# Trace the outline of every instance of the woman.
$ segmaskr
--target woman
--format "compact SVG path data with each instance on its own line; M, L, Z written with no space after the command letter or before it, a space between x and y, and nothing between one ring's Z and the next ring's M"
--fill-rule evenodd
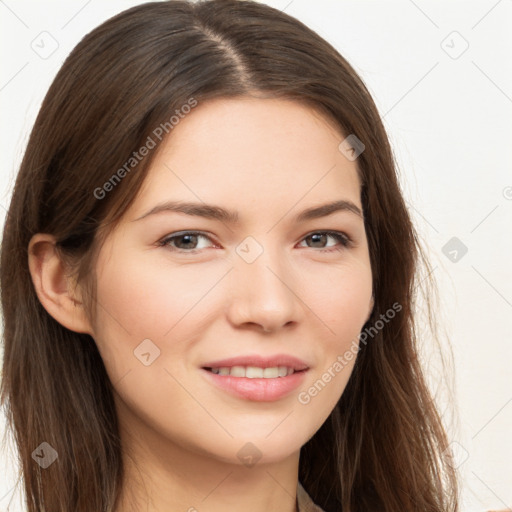
M4 229L1 259L1 281L5 339L2 394L19 451L28 511L237 510L322 511L457 511L456 475L445 455L449 443L418 363L413 318L415 278L421 252L398 185L391 148L373 100L356 72L334 48L297 20L277 10L251 1L214 0L196 3L177 1L148 3L123 12L96 28L77 45L58 73L41 107L19 172Z

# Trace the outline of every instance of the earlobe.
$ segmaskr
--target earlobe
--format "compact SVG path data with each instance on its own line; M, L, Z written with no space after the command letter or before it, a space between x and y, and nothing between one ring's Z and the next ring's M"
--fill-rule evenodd
M90 323L85 314L81 298L77 292L72 288L73 281L66 273L66 269L56 249L55 238L51 235L39 233L31 238L28 249L28 264L35 290L40 302L49 314L63 326L73 331L93 335Z

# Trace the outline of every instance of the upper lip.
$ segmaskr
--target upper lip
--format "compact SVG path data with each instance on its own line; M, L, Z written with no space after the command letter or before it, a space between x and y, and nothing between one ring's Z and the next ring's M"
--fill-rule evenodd
M291 368L296 371L306 370L310 367L303 361L296 357L285 354L279 354L267 357L254 354L255 355L238 356L225 359L208 362L202 365L203 368L215 368L239 366L251 366L265 368L281 366L285 366Z

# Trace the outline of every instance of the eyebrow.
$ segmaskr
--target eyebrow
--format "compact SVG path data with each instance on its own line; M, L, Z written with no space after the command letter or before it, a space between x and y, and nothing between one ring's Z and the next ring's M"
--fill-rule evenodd
M163 212L174 212L216 220L234 225L239 223L239 215L237 211L228 210L219 206L202 203L175 201L166 201L155 206L132 222L138 221L153 215ZM338 200L333 202L309 208L304 210L295 217L295 222L302 222L327 216L339 211L344 211L353 213L362 218L364 218L360 208L352 202L348 200Z

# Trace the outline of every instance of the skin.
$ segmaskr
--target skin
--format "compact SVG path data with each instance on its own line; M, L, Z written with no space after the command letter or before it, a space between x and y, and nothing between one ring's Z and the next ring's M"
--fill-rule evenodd
M298 223L293 218L304 209L341 199L351 201L361 209L357 161L350 161L337 149L344 137L328 119L306 106L287 100L243 98L215 100L200 104L175 126L152 165L142 190L100 252L96 268L98 279L98 321L92 326L81 307L79 289L73 292L64 268L53 249L53 237L37 233L29 245L29 266L37 293L46 310L67 328L93 336L113 385L126 458L127 478L118 512L136 510L218 512L228 510L294 512L300 448L312 437L328 417L343 392L356 359L351 360L308 404L299 403L298 394L307 389L353 344L372 310L372 275L363 218L347 210L316 219ZM273 355L280 353L293 354L310 366L302 386L284 398L271 402L257 402L233 396L207 382L200 367L207 361L247 354ZM204 202L239 211L240 225L178 213L165 212L134 220L164 200ZM161 354L147 367L133 353L145 338L159 348ZM174 248L157 244L168 235L185 230L204 231L210 238L198 237L197 242L175 239ZM249 236L264 250L250 265L235 250ZM258 449L262 457L250 468L236 455L248 441ZM310 235L327 229L347 234L354 242L347 248L331 236L317 242Z

